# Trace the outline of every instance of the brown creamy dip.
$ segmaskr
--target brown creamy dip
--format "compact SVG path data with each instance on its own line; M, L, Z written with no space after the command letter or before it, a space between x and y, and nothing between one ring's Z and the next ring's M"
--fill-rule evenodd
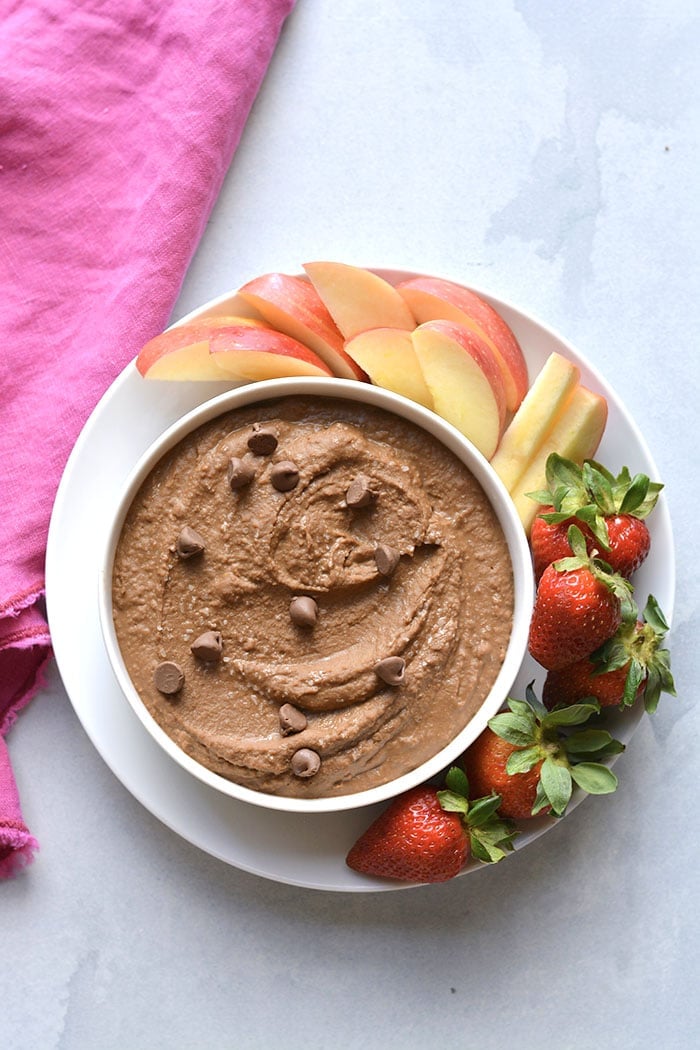
M121 652L134 685L154 719L183 751L211 770L242 785L276 795L310 797L341 795L375 787L415 768L447 744L478 710L498 674L511 632L514 580L504 535L483 490L465 466L438 441L414 425L382 410L332 398L286 398L230 412L200 427L166 455L146 479L130 509L118 544L113 575L114 622Z

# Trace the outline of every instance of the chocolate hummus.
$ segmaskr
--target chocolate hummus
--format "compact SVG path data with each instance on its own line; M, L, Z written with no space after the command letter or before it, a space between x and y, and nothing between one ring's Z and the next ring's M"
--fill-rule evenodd
M229 413L199 428L166 456L147 478L130 509L117 549L113 578L114 621L121 650L132 680L150 713L182 750L213 771L250 788L280 795L312 797L346 794L374 787L411 770L441 749L477 711L500 670L511 628L514 584L504 535L482 489L463 464L436 440L408 422L383 411L336 399L287 398Z

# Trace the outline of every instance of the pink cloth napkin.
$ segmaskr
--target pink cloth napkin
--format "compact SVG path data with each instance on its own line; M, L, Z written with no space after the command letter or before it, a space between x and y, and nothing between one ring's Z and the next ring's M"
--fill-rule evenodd
M166 326L188 265L208 218L293 0L23 0L0 0L0 331L3 345L0 357L0 499L3 521L0 549L0 733L4 737L19 711L41 684L41 672L51 654L49 631L41 608L46 537L53 500L66 459L86 419L104 391L146 340ZM0 874L13 874L29 860L37 844L24 824L4 741L0 740Z

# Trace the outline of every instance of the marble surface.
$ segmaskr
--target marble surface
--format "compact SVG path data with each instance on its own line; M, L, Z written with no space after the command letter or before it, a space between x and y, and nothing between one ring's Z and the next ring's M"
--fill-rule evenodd
M0 886L1 1045L18 1050L167 1050L312 1046L337 1050L437 1045L614 1050L651 1046L682 1050L697 1044L700 949L697 782L698 567L693 536L697 458L692 436L698 401L697 306L700 269L698 50L700 23L694 0L611 0L569 6L546 0L473 0L461 4L387 0L301 0L287 25L220 198L182 290L177 317L248 276L318 257L444 273L478 285L523 307L566 335L624 396L656 459L672 513L679 570L671 645L678 693L641 725L617 767L621 783L616 796L588 800L551 832L500 865L445 885L378 894L323 893L254 877L205 854L167 829L122 786L89 742L55 670L8 739L27 820L42 850L24 875Z

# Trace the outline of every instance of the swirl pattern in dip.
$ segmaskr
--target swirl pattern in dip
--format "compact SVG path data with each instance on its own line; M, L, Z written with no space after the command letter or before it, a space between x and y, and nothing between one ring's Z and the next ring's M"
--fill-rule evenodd
M414 425L382 410L332 398L286 398L229 413L203 426L177 445L150 473L129 510L117 548L113 574L113 614L118 641L129 674L146 707L169 736L190 756L219 775L261 792L310 798L346 794L378 786L420 765L447 744L479 708L498 674L510 636L513 611L513 578L505 537L484 492L465 466L438 441ZM273 434L273 451L251 451L248 440L262 429ZM292 616L289 603L304 598Z

